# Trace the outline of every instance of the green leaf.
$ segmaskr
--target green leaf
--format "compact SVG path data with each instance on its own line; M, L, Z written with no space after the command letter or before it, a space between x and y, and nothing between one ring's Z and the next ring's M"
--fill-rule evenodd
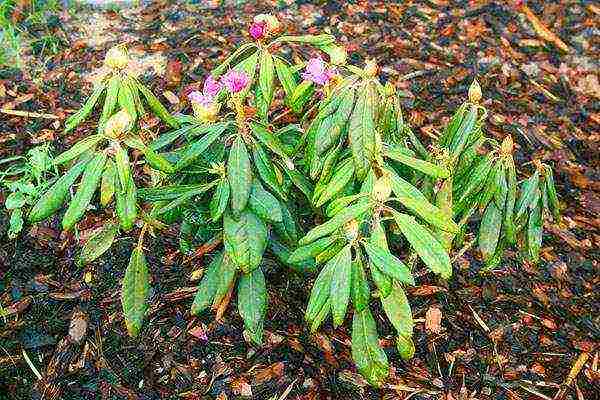
M281 188L276 176L273 166L269 157L260 144L256 144L253 148L253 155L254 165L256 168L261 179L269 189L283 199L287 199L286 195Z
M339 193L343 190L346 185L350 182L354 175L355 167L350 159L341 165L337 171L332 177L330 182L320 195L318 200L315 205L316 207L320 207Z
M554 180L553 171L548 165L544 165L545 175L545 186L547 191L548 197L548 204L553 216L556 222L560 220L560 209L559 202Z
M539 261L539 255L541 247L543 235L543 222L541 206L539 202L533 207L529 216L527 228L527 252L528 258L531 262L536 263Z
M97 259L109 249L114 241L118 232L118 225L112 221L108 221L106 224L89 237L82 248L78 261L79 265L85 265Z
M137 89L141 92L150 108L155 115L172 128L178 128L180 124L179 123L176 118L171 115L165 107L152 92L139 82L135 79L134 83Z
M175 172L175 167L166 157L162 155L157 153L149 147L144 147L143 153L147 162L149 166L156 170L161 171L167 173L171 173Z
M369 89L370 85L360 92L350 118L348 130L357 179L362 180L368 172L370 160L372 159L374 151L375 131L373 95Z
M307 80L304 80L299 84L295 87L289 99L288 103L290 107L294 113L299 114L302 110L307 102L312 96L314 92L314 86L312 82Z
M380 346L377 334L376 323L368 307L359 312L355 310L352 327L352 357L359 371L371 385L378 387L382 385L389 373L389 367L386 354Z
M137 191L137 195L140 200L148 202L168 201L175 200L182 197L191 197L189 196L203 193L210 189L215 184L208 184L173 185L147 188L141 188Z
M293 164L289 158L282 143L281 142L278 137L268 130L262 125L255 122L250 123L253 135L260 143L266 147L275 154L282 158L286 163L290 169L293 169Z
M390 253L388 249L379 243L373 243L363 242L363 245L368 255L370 260L377 269L394 279L412 285L416 284L415 283L409 268L400 260Z
M245 145L241 137L237 136L230 150L227 168L228 177L231 189L231 207L234 213L239 214L246 207L252 186L252 171L249 156Z
M296 220L289 209L285 203L280 203L282 214L282 222L277 222L273 223L273 227L275 230L278 236L285 240L290 244L294 244L295 245L298 239L298 230Z
M264 275L261 268L257 268L250 273L241 275L238 285L238 309L240 314L244 321L244 325L246 329L251 335L253 341L257 344L262 344L263 323L266 314L267 300L267 292Z
M62 221L62 226L64 230L68 231L82 218L99 184L107 157L105 153L99 153L88 163L85 170L79 187L75 195L71 201Z
M227 129L228 125L224 124L216 125L203 136L199 139L193 142L183 153L175 166L175 171L180 171L190 165L200 157L210 146L217 138L221 136L223 132Z
M247 51L251 49L255 52L251 53L248 58L253 55L256 62L256 51L257 47L255 43L247 43L242 45L218 66L212 70L212 76L216 78L218 77L226 71L231 63L239 58L243 54L247 52Z
M265 221L278 222L282 222L282 213L279 201L270 193L266 191L258 181L254 180L248 203L251 210L259 217Z
M350 221L351 219L356 218L366 212L371 206L370 202L356 204L347 208L343 211L336 215L331 219L323 224L311 229L299 242L300 245L305 245L325 236L329 235L346 223Z
M370 298L370 290L367 278L365 273L360 255L357 255L352 261L352 265L351 269L352 279L351 289L352 301L357 312L363 311L368 306Z
M113 197L115 192L116 182L116 167L114 161L111 159L107 159L102 176L101 180L100 189L100 203L104 208L109 204Z
M114 146L114 154L116 170L120 185L121 188L126 188L131 178L130 164L128 155L127 150L117 143L115 141Z
M380 298L384 298L388 296L391 292L392 288L392 279L387 275L380 270L371 262L369 262L369 267L371 274L371 276L378 290Z
M314 318L310 322L310 333L316 333L320 326L325 320L329 316L331 309L331 303L332 299L329 297L327 297L324 304L321 307Z
M478 240L480 250L485 260L490 260L494 255L500 236L500 232L502 224L502 214L494 202L490 202L487 207L483 215L480 226Z
M409 360L414 357L415 351L415 346L411 336L398 335L397 340L397 349L400 355L403 360Z
M107 91L105 100L100 118L98 122L98 133L100 134L104 133L105 124L112 115L114 111L117 104L118 94L119 88L121 84L121 78L120 74L114 74L108 82L107 87Z
M516 170L512 156L506 159L506 163L507 193L504 212L504 227L506 234L507 241L512 244L516 243L516 230L515 223L513 218L514 214L514 208L516 199L517 185Z
M23 221L22 212L21 208L18 208L11 210L10 215L9 228L8 233L8 237L13 240L23 228Z
M483 187L492 171L492 167L494 159L489 153L487 156L481 159L468 175L468 179L466 185L459 193L461 195L457 196L456 195L458 204L464 203L468 197L479 192Z
M282 86L285 93L286 101L289 102L290 97L296 88L297 84L291 71L284 60L276 56L274 60L275 64L275 68L277 75L278 79Z
M334 326L336 328L341 325L344 321L345 316L350 297L352 264L351 244L347 244L330 262L334 264L330 287L331 309Z
M235 220L230 213L225 213L223 222L224 230L224 240L226 251L231 257L234 264L247 274L259 266L266 246L268 232L266 226L262 220L256 216L253 212L246 210L240 214L239 220Z
M226 178L222 178L217 185L216 189L209 205L211 219L215 222L222 216L227 206L229 200L230 192L230 188L228 180Z
M137 118L137 111L135 103L135 97L131 87L126 79L121 84L119 88L118 97L118 103L120 107L124 109L129 115L134 123Z
M227 294L234 283L236 278L238 269L236 265L232 260L226 248L222 262L219 266L216 282L216 286L212 304L214 309L218 306Z
M312 287L309 300L305 314L305 318L308 323L316 319L319 313L329 298L332 277L335 267L334 263L330 260L321 271L317 277ZM329 304L328 309L329 311Z
M218 282L222 265L224 260L224 252L220 252L214 256L207 268L197 290L191 308L191 315L197 315L210 306L213 302L215 294L217 290Z
M270 105L273 97L274 87L274 73L275 75L273 58L268 50L264 49L261 53L259 65L259 84L260 90L262 94L267 105Z
M287 261L287 262L291 264L295 264L316 257L320 253L326 250L336 239L336 238L332 236L328 236L317 240L307 245L299 247L291 253Z
M136 187L132 177L129 174L129 178L124 187L119 182L117 183L116 200L116 213L120 223L121 228L127 232L133 228L137 215L136 191Z
M313 186L309 180L302 174L296 170L290 170L285 167L285 171L294 185L305 195L308 200L310 200L314 190Z
M445 279L449 279L452 274L452 267L448 254L440 242L425 228L416 221L414 217L393 211L393 215L395 220L403 234L408 241L425 264L435 273L440 275Z
M423 196L419 190L396 174L392 169L386 169L390 174L392 185L392 190L400 203L407 208L415 213L424 220L434 226L442 230L453 233L458 233L458 226L452 220L448 218L444 212L437 207L433 205Z
M5 207L7 210L11 210L21 208L26 203L26 199L23 193L21 192L12 192L6 197L5 202Z
M88 137L79 141L68 150L62 153L53 160L53 165L57 166L63 164L72 160L76 158L85 152L95 147L98 143L104 139L103 135L97 134Z
M98 100L107 86L103 83L95 87L91 95L86 101L82 108L74 114L69 117L65 122L65 128L64 132L67 133L74 129L78 125L87 118L87 117L92 111Z
M69 194L69 190L84 170L90 159L86 159L80 161L73 166L46 191L32 208L28 216L29 222L33 223L41 221L45 219L57 211L63 204Z
M343 210L348 206L357 200L363 198L367 197L369 195L366 193L360 193L352 195L346 196L336 199L329 204L326 209L326 214L328 217L332 217L337 214Z
M533 204L536 197L536 193L538 192L539 182L539 171L536 170L533 175L522 184L521 195L519 198L515 207L516 209L515 220L519 220L525 213L527 209L535 205Z
M445 168L439 166L430 162L411 157L404 154L396 148L392 147L388 147L385 151L385 155L390 158L406 165L427 175L431 176L435 178L448 178L450 175L449 171Z
M389 296L381 299L382 306L388 318L400 336L404 336L411 337L413 332L414 322L412 316L411 308L405 293L402 287L398 282L394 282L394 286Z
M455 156L460 155L466 144L469 140L469 138L475 127L476 122L477 118L477 105L471 105L465 112L464 116L460 122L460 124L452 138L448 147L451 153Z
M135 247L132 253L126 270L122 285L121 296L122 307L126 325L129 335L135 337L140 331L148 306L147 301L150 289L149 280L149 273L145 257L141 247Z

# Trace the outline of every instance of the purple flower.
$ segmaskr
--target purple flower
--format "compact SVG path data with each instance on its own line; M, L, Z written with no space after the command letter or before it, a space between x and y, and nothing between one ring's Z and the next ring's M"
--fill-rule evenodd
M267 26L265 22L255 22L249 27L249 32L253 39L257 40L261 39L266 36Z
M210 107L213 103L214 97L200 92L198 91L194 91L188 94L188 99L193 103L199 104L206 108Z
M320 58L311 58L306 65L305 72L301 74L304 79L311 81L319 85L325 85L333 77L335 73L333 69L327 69L324 61Z
M208 96L215 97L219 92L222 88L222 85L210 75L206 78L203 88L203 93Z
M226 74L221 77L221 82L232 94L238 93L245 89L249 83L250 79L247 74L241 71L229 70Z

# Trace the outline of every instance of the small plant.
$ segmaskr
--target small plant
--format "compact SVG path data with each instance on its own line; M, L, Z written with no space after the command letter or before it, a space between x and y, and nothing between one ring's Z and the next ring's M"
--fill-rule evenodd
M348 313L352 314L352 356L359 370L372 385L381 385L388 375L389 363L379 341L371 305L377 300L396 331L396 348L403 359L410 359L416 350L412 337L414 322L405 287L416 283L414 272L420 262L442 280L452 276L451 253L463 243L469 228L478 222L477 243L487 269L498 266L507 247L517 244L534 263L539 257L544 219L551 214L558 222L559 204L550 167L534 160L535 174L518 184L511 137L500 143L484 135L486 110L480 103L482 91L475 81L469 91L469 100L460 106L439 138L426 147L405 123L395 85L380 83L377 64L370 59L362 68L347 64L344 50L328 35L282 36L280 23L270 15L256 16L248 32L253 41L244 44L208 75L201 90L188 94L193 114L173 117L138 80L127 73L127 54L121 46L110 50L105 61L110 71L81 110L65 123L69 131L86 119L104 94L105 98L96 133L85 138L47 164L56 167L68 165L68 170L41 195L27 216L34 223L55 214L70 197L70 187L80 181L61 222L64 230L73 230L99 192L99 205L108 209L115 197L114 214L85 243L78 260L81 265L92 262L108 250L120 232L142 227L124 277L121 298L126 327L132 337L140 333L148 306L150 275L143 248L146 233L179 222L181 251L189 254L197 237L214 248L191 307L192 315L211 308L223 314L237 287L237 306L250 341L261 344L268 299L265 269L267 257L302 274L319 270L313 285L304 317L313 333L331 316L334 328L342 326ZM171 129L148 143L135 122L144 112L142 98ZM140 164L149 178L150 185L136 184ZM295 51L298 44L315 55L306 61ZM130 163L129 152L143 156L142 162ZM19 205L14 194L9 205Z
M0 160L0 165L5 164L9 165L4 171L0 171L0 184L9 192L5 200L4 205L10 215L10 220L8 234L9 238L14 239L21 232L24 222L23 216L27 213L27 208L34 204L41 194L52 181L53 174L52 159L48 146L37 146L28 151L25 157L17 156Z

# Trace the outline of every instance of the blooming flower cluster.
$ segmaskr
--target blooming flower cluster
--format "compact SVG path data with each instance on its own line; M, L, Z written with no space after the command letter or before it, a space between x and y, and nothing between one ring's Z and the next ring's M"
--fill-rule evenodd
M249 29L249 32L253 39L260 40L264 38L277 32L280 28L280 23L278 19L274 16L269 14L260 14L254 17L253 22Z
M232 94L237 94L246 88L250 82L250 78L246 73L232 69L222 76L219 82L210 75L205 80L202 91L194 91L188 94L188 98L192 105L195 117L203 121L214 121L220 109L220 105L217 100L217 96L220 91L225 88Z
M302 78L313 82L319 85L324 85L328 83L335 75L335 70L331 68L327 68L325 62L320 58L313 58L308 61L305 70L305 72L301 74Z

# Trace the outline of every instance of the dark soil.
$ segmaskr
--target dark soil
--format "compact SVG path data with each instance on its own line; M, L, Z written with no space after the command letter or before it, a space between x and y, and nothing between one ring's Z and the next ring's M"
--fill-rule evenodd
M190 281L191 272L204 266L204 258L187 262L177 253L177 228L147 242L147 255L153 278L150 314L138 339L128 338L120 312L119 287L135 236L121 238L108 255L85 270L76 266L77 239L60 234L58 221L32 228L15 241L6 239L7 216L0 212L0 302L10 314L0 320L0 399L235 399L251 393L253 399L600 399L599 345L600 339L600 157L600 87L598 83L600 10L592 1L527 2L528 7L568 46L568 53L538 35L516 2L431 0L402 2L288 1L248 2L241 6L208 7L204 4L174 4L164 1L122 13L84 10L61 16L62 32L71 45L45 63L33 56L27 71L0 70L0 101L5 108L55 114L62 121L90 91L89 73L100 66L106 49L121 40L143 55L162 54L167 60L165 72L145 77L157 94L167 89L177 94L200 79L242 41L252 16L262 12L276 13L291 33L332 32L346 47L354 63L374 56L382 66L383 78L397 82L406 93L405 112L413 128L424 140L441 128L462 101L475 74L479 78L489 114L487 134L500 139L511 133L518 146L517 161L523 173L529 173L533 156L553 165L565 218L560 226L547 226L540 265L532 266L510 252L495 273L481 276L477 254L469 251L455 262L455 275L447 284L425 274L409 296L417 323L415 338L418 354L409 362L401 361L394 347L393 330L378 312L379 331L393 368L387 387L380 390L369 388L357 374L351 360L348 324L336 331L328 324L316 335L310 335L302 321L311 277L291 274L272 262L265 268L270 291L265 346L255 349L244 340L242 323L233 300L222 321L215 322L212 315L191 318L189 311L195 283ZM65 137L54 120L0 115L0 157L21 153L38 142L53 141L59 151L90 130L90 124ZM111 23L109 39L98 46L86 39L91 14ZM435 335L424 328L427 313L434 307L442 311L442 331ZM587 357L585 365L571 381L566 380L579 357ZM91 228L103 215L94 215L84 221L81 226ZM43 377L39 381L25 359L25 353Z

